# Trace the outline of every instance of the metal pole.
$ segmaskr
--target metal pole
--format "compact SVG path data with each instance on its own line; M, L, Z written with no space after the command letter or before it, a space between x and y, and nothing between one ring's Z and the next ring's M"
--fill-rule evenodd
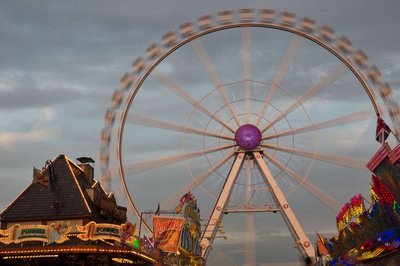
M141 212L140 216L139 231L139 240L140 238L141 232L142 222L142 218L143 212Z

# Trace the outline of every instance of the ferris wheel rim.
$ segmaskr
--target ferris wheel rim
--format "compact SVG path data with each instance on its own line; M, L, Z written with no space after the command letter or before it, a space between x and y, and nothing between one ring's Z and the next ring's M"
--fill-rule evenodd
M160 63L171 54L182 46L198 38L211 33L234 28L250 27L269 28L291 33L310 40L329 52L337 58L352 72L364 89L368 96L375 110L375 113L379 116L382 112L375 98L374 90L370 88L365 74L345 55L335 46L331 44L326 40L317 35L310 33L303 29L297 28L293 26L278 23L254 21L241 21L222 25L213 25L209 28L201 30L194 34L185 37L176 43L159 57L155 62L151 63L149 67L145 67L145 70L140 71L141 75L137 82L130 87L131 91L124 109L121 114L120 125L118 129L117 157L118 165L118 171L121 178L123 188L128 197L128 201L137 216L140 214L131 196L126 183L124 171L122 163L122 146L123 132L125 127L126 117L136 93L141 87L143 83L156 67Z
M124 110L121 115L121 121L118 133L117 155L118 169L125 192L128 196L128 200L131 207L133 207L137 217L141 217L140 212L130 194L126 181L122 161L122 142L124 129L128 112L137 92L141 87L143 83L156 67L170 55L181 47L201 37L212 33L234 28L253 27L269 28L283 31L291 33L310 40L318 45L328 51L342 62L357 78L370 99L370 101L374 108L377 115L380 116L381 110L375 98L373 91L369 86L363 74L343 55L329 45L329 43L324 42L312 35L284 25L274 24L262 24L254 22L252 23L247 22L243 23L237 23L226 25L221 25L214 28L203 31L183 39L172 47L162 56L147 69L144 71L144 75L142 75L135 86L133 91L128 97ZM146 228L151 232L152 230L146 221L141 221Z

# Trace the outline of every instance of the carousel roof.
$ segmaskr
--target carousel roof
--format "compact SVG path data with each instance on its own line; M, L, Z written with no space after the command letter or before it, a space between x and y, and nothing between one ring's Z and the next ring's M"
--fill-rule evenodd
M52 161L52 170L49 166L42 171L47 176L51 170L53 176L48 187L44 186L37 182L33 182L5 209L0 215L0 220L3 221L42 220L53 220L66 217L80 217L91 216L91 210L85 196L85 191L82 190L80 184L83 173L82 169L65 156L61 155Z

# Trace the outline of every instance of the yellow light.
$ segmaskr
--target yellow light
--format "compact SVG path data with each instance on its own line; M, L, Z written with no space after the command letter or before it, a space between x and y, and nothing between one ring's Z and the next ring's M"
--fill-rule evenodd
M134 261L124 258L112 258L112 260L119 263L132 264L134 263Z
M9 259L13 259L30 258L43 258L58 257L58 255L57 254L53 255L50 255L47 254L43 255L28 255L20 256L22 255L12 256L6 256L2 258L6 260Z

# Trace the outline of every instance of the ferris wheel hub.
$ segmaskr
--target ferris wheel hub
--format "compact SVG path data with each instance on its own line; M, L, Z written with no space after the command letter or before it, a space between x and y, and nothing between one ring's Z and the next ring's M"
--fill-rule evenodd
M256 148L260 144L262 137L262 136L261 132L259 128L251 124L245 124L241 126L240 126L235 133L235 140L238 146L244 150L252 150Z

